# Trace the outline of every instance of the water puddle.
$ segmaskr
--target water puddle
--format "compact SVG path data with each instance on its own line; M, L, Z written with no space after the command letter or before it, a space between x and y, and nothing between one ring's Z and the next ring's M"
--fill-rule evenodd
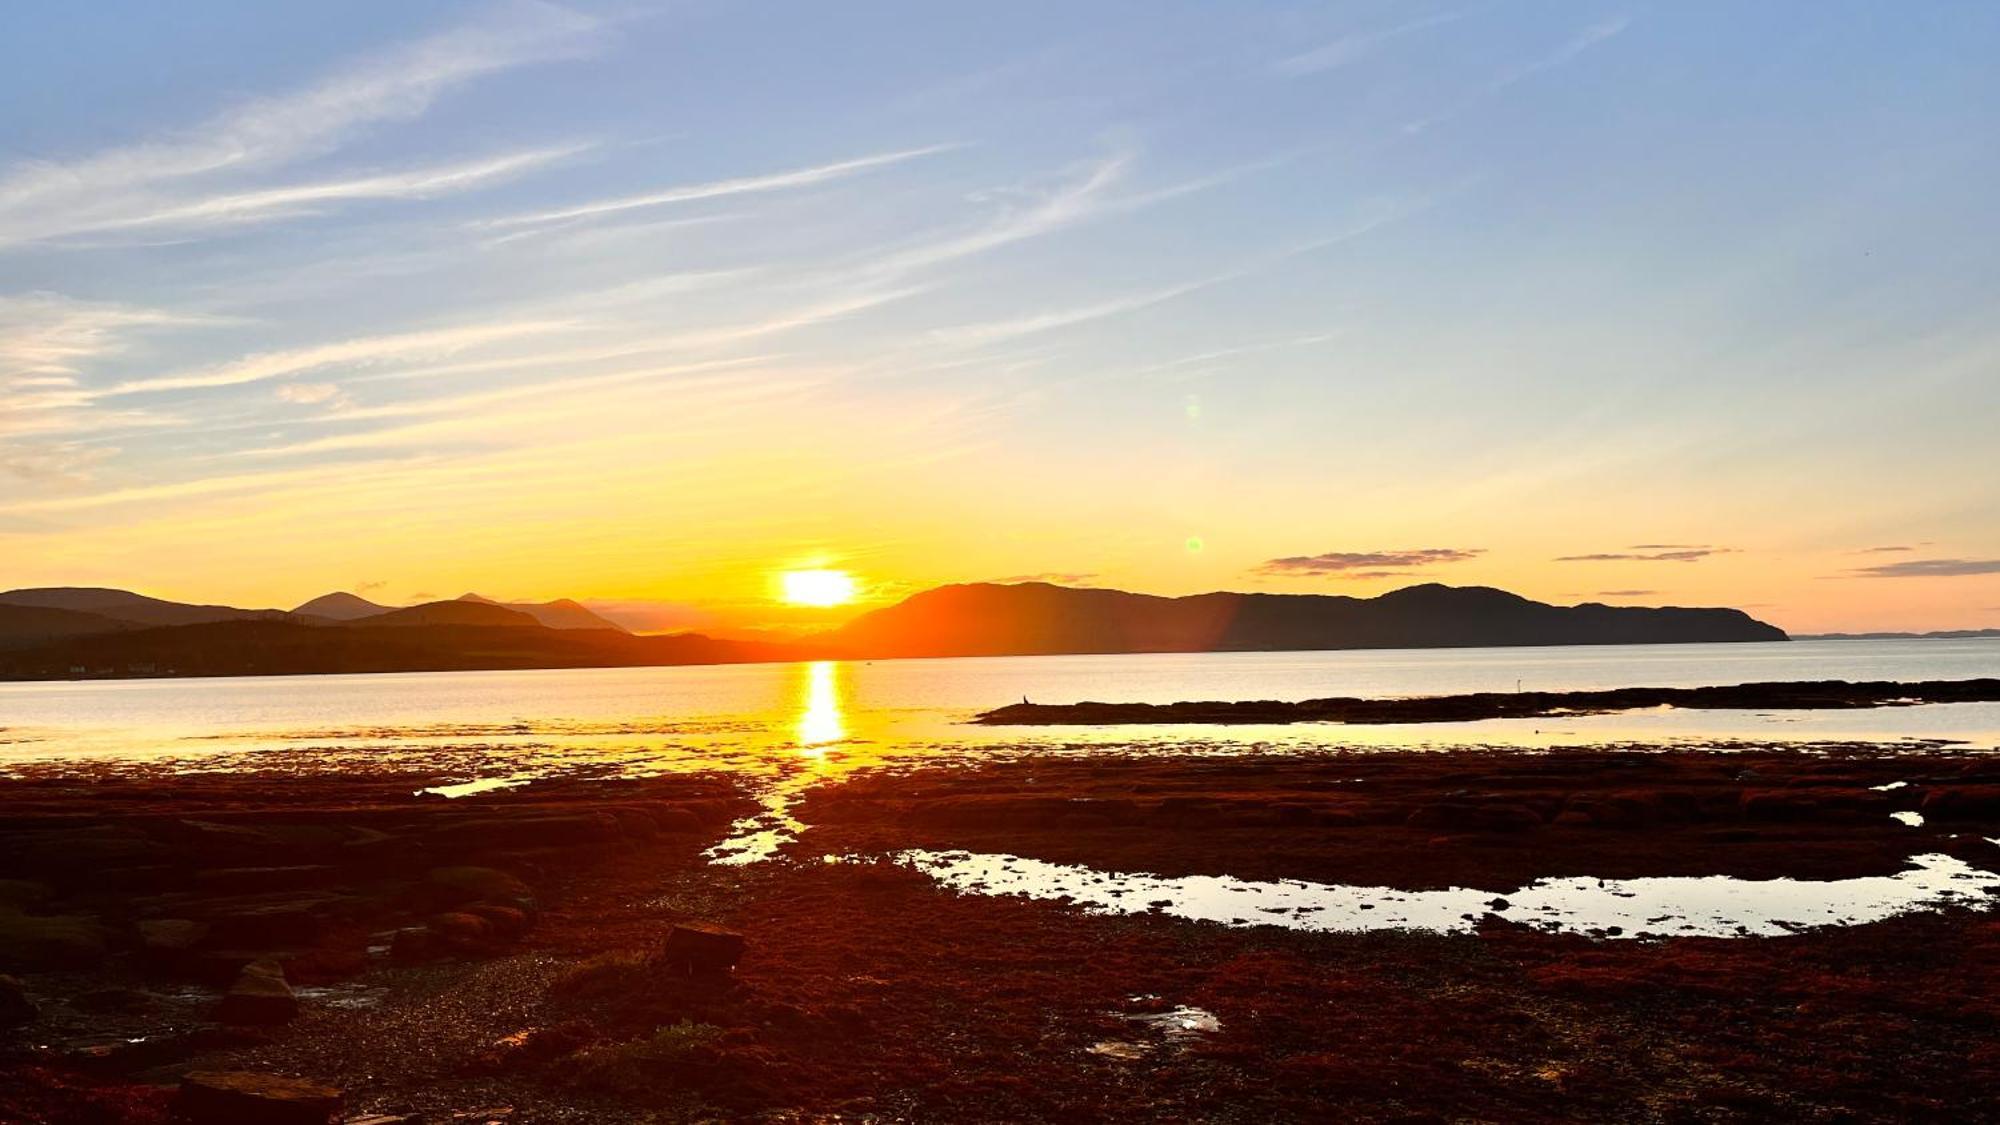
M526 785L538 778L540 774L520 774L511 776L480 778L458 783L439 785L416 790L414 796L434 795L448 799L454 799Z
M893 857L958 893L1019 896L1068 902L1095 913L1160 915L1235 926L1272 925L1307 931L1356 932L1408 929L1442 933L1471 933L1490 915L1544 931L1622 938L1781 936L1823 927L1864 924L1919 910L2000 905L2000 876L1941 853L1913 856L1910 868L1898 874L1827 881L1741 879L1727 876L1606 879L1575 877L1544 879L1507 894L1459 888L1423 891L1290 880L1252 881L1226 876L1169 877L1105 872L1001 854L912 850Z

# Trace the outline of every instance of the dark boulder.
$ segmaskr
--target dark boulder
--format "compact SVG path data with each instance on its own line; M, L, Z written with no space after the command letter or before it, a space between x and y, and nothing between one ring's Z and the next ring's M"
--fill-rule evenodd
M278 961L264 960L245 966L218 1006L216 1019L225 1024L240 1026L259 1026L285 1023L297 1015L300 1005L285 977L283 966Z
M342 1094L338 1089L302 1079L254 1072L192 1072L184 1077L173 1106L174 1120L190 1125L327 1125L337 1117L342 1107Z
M34 1020L37 1014L37 1007L27 995L21 981L12 976L0 975L0 1028L14 1028L26 1025Z
M173 974L185 973L192 967L197 950L206 939L210 931L208 923L187 919L154 919L138 922L140 960L143 968L153 972Z
M735 967L746 947L746 939L742 934L722 927L699 923L680 923L672 928L663 947L662 962L671 969L691 975L706 975L728 973Z

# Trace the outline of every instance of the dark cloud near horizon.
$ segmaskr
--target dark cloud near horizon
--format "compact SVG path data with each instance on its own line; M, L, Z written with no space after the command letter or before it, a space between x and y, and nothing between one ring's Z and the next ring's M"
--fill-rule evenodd
M1616 552L1602 552L1556 557L1555 562L1652 561L1696 562L1715 555L1733 553L1734 549L1704 545L1639 544Z
M1420 548L1358 552L1328 552L1316 555L1283 557L1269 560L1252 569L1255 574L1276 576L1334 576L1352 580L1362 580L1409 576L1415 572L1406 568L1467 561L1486 553L1483 548Z
M1600 591L1597 596L1604 597L1631 597L1655 595L1660 591L1649 589L1632 589L1630 590L1612 590Z
M1904 561L1857 569L1850 572L1852 576L1875 578L1929 577L1955 577L2000 574L2000 559L1924 559Z
M1852 553L1861 554L1873 554L1911 552L1917 549L1911 546L1899 545L1889 545L1885 546L1877 546L1858 550Z

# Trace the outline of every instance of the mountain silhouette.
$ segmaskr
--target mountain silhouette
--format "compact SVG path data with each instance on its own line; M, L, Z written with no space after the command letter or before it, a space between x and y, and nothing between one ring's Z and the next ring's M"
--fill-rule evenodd
M336 621L348 621L389 612L394 608L378 604L348 592L333 592L313 599L294 608L292 614Z
M541 624L530 614L493 603L460 599L432 602L355 619L343 624L349 628L430 626L473 626L527 628L543 628Z
M86 587L22 588L0 593L0 604L67 610L96 614L116 621L153 626L195 624L218 621L285 616L281 610L249 610L217 605L201 605L172 602L118 589Z
M468 592L460 597L459 601L496 605L527 614L546 627L554 629L604 629L627 632L623 627L595 613L576 601L567 598L541 603L511 603L501 602Z
M862 617L819 638L827 647L859 657L1295 650L1775 641L1788 640L1784 632L1734 609L1613 607L1595 603L1558 607L1493 588L1422 584L1374 597L1219 592L1178 598L1035 583L973 584L938 587Z
M928 590L801 643L720 640L698 634L636 636L615 628L571 601L512 607L473 596L339 619L334 615L374 604L350 595L329 595L299 608L316 614L185 605L116 590L64 588L0 593L0 679L44 679L76 676L251 675L475 669L635 666L842 658L1614 644L1787 640L1783 631L1731 609L1554 606L1492 588L1422 585L1374 597L1221 593L1174 597L1026 583L957 585ZM551 628L534 610L570 624Z
M141 627L131 622L118 620L98 614L69 609L0 603L0 648L29 647L64 639L117 632Z

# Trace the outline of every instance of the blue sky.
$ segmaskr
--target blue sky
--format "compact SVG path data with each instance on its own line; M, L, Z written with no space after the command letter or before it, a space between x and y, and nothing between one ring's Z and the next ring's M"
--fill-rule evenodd
M478 588L500 596L584 595L650 608L659 623L751 623L772 567L849 566L881 597L941 581L1048 574L1164 592L1247 587L1373 593L1410 580L1488 582L1549 599L1745 604L1791 628L2000 626L2000 486L1991 439L2000 404L2000 221L1989 202L2000 182L2000 9L1971 4L1495 3L1437 4L223 4L11 4L0 16L0 583L108 583L184 597L285 604L364 585L388 601Z

